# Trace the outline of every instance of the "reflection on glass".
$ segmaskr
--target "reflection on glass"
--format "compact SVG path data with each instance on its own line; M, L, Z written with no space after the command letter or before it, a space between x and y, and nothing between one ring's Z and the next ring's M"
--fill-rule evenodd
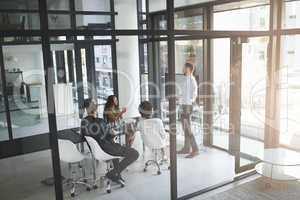
M0 69L0 141L4 141L9 139L7 124L6 113L6 107L4 99L3 86L2 73Z
M49 14L48 17L48 21L49 29L69 29L71 28L70 15L64 14Z
M47 6L48 10L70 10L70 8L69 4L70 0L47 0Z
M148 80L149 82L148 78L148 74L142 74L141 77L141 101L149 101L149 95Z
M183 11L176 11L174 17L174 23L175 29L180 30L202 30L203 28L203 18L202 9L198 8L194 9L187 9ZM160 14L162 15L155 15L154 18L154 25L155 23L154 29L165 30L167 29L167 24L166 15Z
M47 113L46 96L44 74L44 69L41 45L20 45L18 46L4 46L3 48L6 82L6 88L9 104L13 135L14 138L20 138L49 132Z
M95 60L94 58L95 63L96 77L96 86L97 94L98 104L105 104L107 97L113 94L114 93L113 88L113 82L112 63L111 50L111 46L107 45L97 45L99 46L94 46L94 50Z
M20 10L18 9L27 10L37 10L39 7L38 0L21 0L23 1L17 0L1 0L0 3L0 8L3 9L15 9Z
M195 66L195 70L194 75L197 81L199 88L199 83L203 82L202 76L203 78L203 51L202 40L197 40L193 41L176 41L175 46L175 53L176 57L175 61L176 71L176 95L179 99L183 98L182 94L184 90L186 90L184 81L185 77L183 73L183 69L186 62L191 63ZM199 104L194 103L193 110L191 117L191 125L198 144L199 145L203 144L203 138L202 121L203 121L202 117L202 113L203 106L202 102ZM181 112L182 112L180 104L180 99L177 106L178 118L178 129L179 133L177 136L177 145L180 150L183 146L184 136L182 125L180 119Z
M35 30L40 29L40 21L39 14L37 13L4 13L0 12L0 31L9 30Z
M76 11L110 11L110 0L91 1L89 1L91 0L75 0L75 7Z
M214 67L213 72L213 87L214 91L213 92L214 96L213 111L213 145L228 150L229 148L229 106L230 84L230 38L224 39L213 39L213 63Z
M269 28L269 18L270 12L269 14L270 6L268 5L265 5L261 6L256 6L248 8L237 9L233 9L225 11L219 11L214 13L214 25L213 29L216 30L268 30Z
M248 43L243 43L242 50L242 78L241 87L242 89L241 100L241 165L248 164L246 162L257 161L257 157L262 156L264 149L264 144L265 108L266 86L267 64L267 59L268 39L263 37L261 38L250 38Z
M283 7L283 28L288 28L286 29L293 28L299 28L300 26L300 1L298 0L295 1L285 0Z
M299 124L299 116L300 108L299 104L300 96L300 87L299 80L300 74L299 55L299 51L300 35L292 35L290 36L284 36L282 39L282 48L281 53L282 57L280 73L281 80L280 87L281 101L280 120L281 118L280 129L281 127L280 143L288 146L294 148L299 149L300 139Z
M74 48L73 44L52 44L51 49L54 67L55 77L55 84L53 85L54 91L55 105L55 109L57 122L57 126L58 130L71 129L69 128L79 127L80 121L79 119L78 102L77 86L75 64Z
M76 15L76 24L77 28L82 29L86 28L99 29L110 29L111 27L111 18L110 16L96 15Z
M198 8L194 9L190 9L176 12L174 17L175 21L175 29L180 30L202 30L203 28L203 22L202 9Z

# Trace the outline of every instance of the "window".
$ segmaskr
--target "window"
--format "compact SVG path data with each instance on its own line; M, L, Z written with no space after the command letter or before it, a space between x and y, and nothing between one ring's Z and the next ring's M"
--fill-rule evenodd
M0 1L0 9L1 7L0 16L0 31L11 30L35 30L40 29L40 20L38 10L38 0L27 1L23 0L24 1L14 0L2 0L4 1ZM13 13L11 9L15 11Z
M300 109L299 105L300 95L300 86L299 82L300 74L300 64L298 60L300 51L299 49L300 39L300 35L293 35L289 36L282 36L282 46L281 55L282 59L280 73L281 80L280 85L281 102L280 111L280 121L281 119L280 128L280 133L281 131L280 140L281 144L294 148L299 149L300 141L299 122L299 115Z
M235 3L223 4L214 7L214 25L213 30L237 30L242 31L269 30L269 24L270 6L268 5L268 1L263 1L259 3L254 3L251 1L243 1Z
M289 0L285 0L283 7L283 18L282 23L283 28L287 29L296 28L300 28L300 15L299 11L300 7L300 2L299 0L291 1Z
M3 53L5 70L7 98L8 98L11 123L13 134L13 138L20 138L49 132L48 121L47 116L48 118L46 99L46 95L44 75L44 70L42 49L41 45L19 45L15 46L3 46Z

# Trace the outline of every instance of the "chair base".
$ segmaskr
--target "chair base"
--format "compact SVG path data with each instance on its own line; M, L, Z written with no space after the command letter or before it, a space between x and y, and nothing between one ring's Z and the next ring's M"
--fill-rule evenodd
M94 175L94 179L93 188L96 189L98 188L97 182L100 182L100 188L101 186L101 185L105 184L105 189L107 193L111 193L112 192L111 187L111 183L112 181L105 176L107 175L103 175L98 178L97 179ZM105 171L109 172L109 171L113 165L112 162L112 160L110 160L106 162L107 168L107 170ZM120 181L119 185L120 185L121 188L125 187L125 183L124 183Z
M152 165L153 167L153 165L157 167L157 175L160 175L161 173L160 165L158 161L154 160L148 160L145 164L144 172L147 172L147 168Z
M87 191L91 191L92 186L91 185L87 183L87 179L79 179L77 180L69 179L63 184L66 185L70 185L72 186L70 192L71 197L75 197L76 195L76 187L80 185L83 186L85 186Z

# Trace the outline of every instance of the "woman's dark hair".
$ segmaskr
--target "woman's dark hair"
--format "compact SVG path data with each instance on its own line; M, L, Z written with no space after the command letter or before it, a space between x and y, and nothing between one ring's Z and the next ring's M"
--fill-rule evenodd
M114 99L117 98L116 95L110 95L109 97L108 95L107 101L104 107L104 111L106 111L108 109L113 107L114 105L117 109L119 105L115 105L114 103Z
M139 106L139 111L142 117L147 119L151 118L152 114L153 107L151 103L152 102L147 101L143 101Z

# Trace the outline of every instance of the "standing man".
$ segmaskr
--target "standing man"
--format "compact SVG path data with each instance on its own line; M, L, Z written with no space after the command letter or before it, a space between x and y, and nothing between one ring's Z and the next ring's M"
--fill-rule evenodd
M181 154L189 154L185 157L188 158L192 158L198 155L199 155L199 151L198 146L196 142L194 134L192 133L191 126L191 116L193 109L193 104L195 101L197 97L197 82L194 76L193 75L194 69L194 65L190 63L185 63L184 70L185 79L184 80L184 85L182 95L182 102L181 100L182 108L181 121L184 132L185 139L184 140L184 146L181 150L176 153Z

